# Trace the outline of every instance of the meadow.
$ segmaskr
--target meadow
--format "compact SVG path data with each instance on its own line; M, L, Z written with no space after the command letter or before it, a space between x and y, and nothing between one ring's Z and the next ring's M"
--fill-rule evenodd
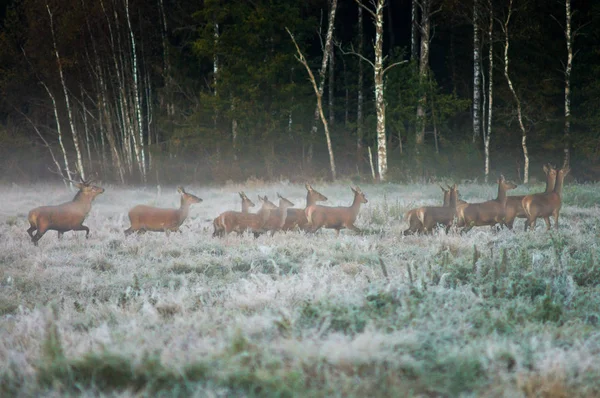
M212 219L222 211L240 208L238 192L243 189L256 204L258 193L274 199L277 191L303 208L306 194L303 184L251 182L216 187L186 186L186 190L205 200L193 206L180 234L149 233L125 237L123 232L129 225L127 210L138 203L177 208L180 202L175 186L139 188L104 185L106 191L96 199L86 222L92 234L86 241L83 232L66 232L62 240L51 230L34 247L26 233L28 211L36 206L66 202L75 195L62 185L0 185L0 396L315 396L382 396L585 397L600 396L600 207L600 185L565 183L560 231L546 232L542 221L533 232L523 232L524 220L517 220L514 232L481 227L462 235L454 229L429 236L401 236L407 225L402 215L413 206L441 204L442 192L436 184L399 184L360 185L370 202L362 207L356 225L364 231L358 234L344 229L337 239L333 230L323 230L314 235L297 232L258 237L230 235L222 239L212 238ZM312 186L329 198L325 205L351 205L350 182L332 184L316 183ZM496 197L496 184L458 184L463 199L474 203ZM511 194L543 191L543 185L516 188Z

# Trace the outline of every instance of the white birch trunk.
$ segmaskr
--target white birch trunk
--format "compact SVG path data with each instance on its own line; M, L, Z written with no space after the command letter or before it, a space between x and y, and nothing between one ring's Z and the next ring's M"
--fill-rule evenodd
M509 0L509 7L506 21L504 23L503 28L505 37L504 54L504 74L517 106L517 113L519 125L522 133L522 138L521 142L524 159L523 182L528 184L529 170L529 160L527 144L527 134L523 122L520 100L513 85L509 75L509 59L508 55L509 45L509 39L508 26L512 13L512 4L513 0Z
M145 184L147 181L147 176L143 127L141 104L141 95L139 79L139 74L137 56L136 43L131 23L129 9L129 0L125 0L125 5L126 17L131 45L132 67L133 86L134 106L134 118L138 135L138 139L136 143L136 158L138 158L140 171L142 175L142 179Z
M376 5L375 18L376 35L375 44L374 78L375 86L375 97L377 120L378 161L377 161L379 177L379 181L385 181L387 176L387 145L385 123L384 81L383 80L383 36L384 32L383 21L383 11L385 0L378 0Z
M481 72L480 67L481 63L480 58L480 51L479 4L479 0L474 0L473 5L473 135L472 140L474 144L479 137L481 131L480 118L481 84L480 81Z
M414 60L418 58L418 16L417 0L411 0L411 47L410 60Z
M335 100L335 52L333 44L331 48L329 64L328 91L328 112L329 118L328 120L331 127L333 127L335 123L335 112L334 108Z
M484 128L484 141L485 163L485 182L488 182L490 170L490 145L492 130L493 95L493 70L494 66L493 53L493 23L494 19L492 3L491 0L488 0L489 15L488 38L488 60L489 64L488 69L488 81L487 104L488 108L487 113L487 132Z
M57 106L54 95L51 92L48 87L44 82L40 82L43 86L48 94L52 102L54 114L57 126L57 130L59 143L63 156L65 170L69 179L71 179L71 175L70 166L68 159L67 152L65 148L63 138L61 126L59 118ZM70 183L71 190L74 187L70 181Z
M74 126L72 112L70 105L69 97L65 82L60 58L57 46L53 22L53 17L48 2L46 6L50 22L51 33L53 41L53 45L58 67L60 79L64 94L68 118L76 153L77 165L81 179L85 179L85 172L79 139Z
M572 15L571 8L571 0L565 0L566 19L565 34L567 49L567 62L565 70L565 85L564 112L565 116L564 133L564 158L563 167L569 166L570 162L570 121L571 117L570 100L570 94L571 76L573 57L573 41L571 25L571 19Z

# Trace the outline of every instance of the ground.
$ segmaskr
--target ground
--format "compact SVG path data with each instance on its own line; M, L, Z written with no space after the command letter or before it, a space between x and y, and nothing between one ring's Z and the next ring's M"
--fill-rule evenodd
M150 233L125 237L122 231L130 226L126 211L137 203L176 208L180 201L175 187L124 188L105 184L106 192L97 198L87 219L92 235L86 240L83 232L67 232L61 240L50 230L35 248L27 235L27 212L35 206L65 202L75 195L63 185L0 185L0 396L75 395L288 396L506 396L567 397L600 395L600 277L598 240L600 232L599 185L566 184L560 231L548 233L542 221L534 232L523 232L523 220L516 221L515 232L476 227L467 234L438 231L432 236L401 236L407 225L402 215L413 206L442 203L438 185L362 185L369 202L363 206L356 224L363 232L342 231L338 239L331 229L313 235L290 233L254 238L249 235L212 238L212 221L221 211L240 208L238 191L244 190L255 203L259 194L275 198L277 191L297 204L304 204L304 185L252 181L220 187L187 186L187 190L205 200L193 207L179 234ZM349 205L353 197L348 183L312 185L329 198L328 205ZM458 184L463 200L484 201L495 196L494 185ZM543 191L541 184L515 189L514 194Z

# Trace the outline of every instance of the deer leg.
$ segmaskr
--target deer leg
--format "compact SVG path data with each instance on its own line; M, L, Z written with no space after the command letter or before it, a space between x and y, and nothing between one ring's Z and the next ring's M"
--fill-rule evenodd
M559 224L558 220L559 218L559 213L557 210L554 215L555 225L555 229L558 230L559 228Z
M546 224L547 230L548 232L551 228L550 217L548 216L549 217L544 217L544 220Z
M89 238L89 233L90 235L89 229L88 227L82 224L72 229L74 231L86 231L86 239Z
M27 229L27 232L32 239L34 235L33 236L33 231L34 231L38 228L32 223L30 223L30 227L31 228Z
M32 238L32 241L36 247L38 244L38 242L42 237L46 231L41 231L38 229L36 233Z
M58 239L61 240L62 238L64 233L60 231L58 231Z
M134 232L131 226L130 228L129 228L125 230L124 231L125 236L128 236Z
M361 229L352 224L351 224L347 226L347 228L352 230L353 231L357 233L361 233L362 232ZM339 234L339 229L338 232Z

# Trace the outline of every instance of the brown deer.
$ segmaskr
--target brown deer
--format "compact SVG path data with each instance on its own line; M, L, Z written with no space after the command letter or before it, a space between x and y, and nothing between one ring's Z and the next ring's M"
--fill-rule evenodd
M309 231L314 233L321 228L335 229L337 237L341 229L347 228L359 233L362 231L354 225L356 219L360 209L361 204L369 202L358 186L355 188L350 187L354 194L354 199L351 207L331 207L316 205L309 206L305 210L306 217L310 226Z
M279 204L278 208L270 212L270 216L265 224L262 229L266 231L271 231L271 236L273 236L277 231L281 231L286 221L288 213L289 208L294 206L294 203L283 197L278 193L277 195L279 199Z
M541 193L525 196L522 201L522 205L527 215L525 230L532 228L534 230L537 218L544 218L548 230L551 230L550 216L554 216L554 226L558 231L559 225L559 215L562 204L562 189L565 176L570 172L570 168L566 168L560 169L557 173L555 185L553 191L548 193Z
M423 232L423 227L417 215L418 208L409 210L405 215L405 219L409 222L409 228L405 231L405 235L416 232L421 233ZM439 185L443 193L443 202L442 207L450 207L450 194L451 188L449 185L447 190L443 186ZM468 203L463 200L457 199L457 205Z
M457 206L457 226L464 227L462 233L467 232L475 226L484 226L488 225L493 226L499 223L502 224L505 218L505 211L507 200L506 192L517 187L514 183L505 180L502 174L498 180L498 194L496 199L480 203L473 203Z
M282 230L286 231L294 229L297 225L301 230L307 231L309 227L307 217L306 219L305 209L313 205L320 201L328 201L327 197L323 195L317 191L309 184L305 184L305 188L307 189L306 206L304 209L287 209L287 216L284 224Z
M181 186L176 189L181 195L181 203L179 209L168 209L160 208L144 205L138 205L132 208L128 213L131 226L123 232L128 236L134 232L143 233L147 231L164 232L168 235L171 232L182 232L179 228L188 216L190 207L193 204L202 202L202 199L192 194L188 193Z
M430 233L438 224L446 227L446 232L448 232L453 222L456 215L456 211L458 200L458 190L455 183L448 191L444 191L444 206L440 207L432 206L416 208L411 210L405 214L410 227L403 232L404 235L419 233Z
M103 188L97 186L91 185L92 180L85 181L80 178L81 182L70 181L79 189L73 200L59 205L38 207L30 211L28 215L28 219L30 226L27 232L36 246L43 235L49 230L54 230L58 232L58 239L62 238L63 233L69 231L86 231L86 238L89 238L89 228L82 224L91 209L92 201L100 194L104 192ZM36 231L35 235L32 233Z
M234 231L240 234L246 231L251 231L257 235L264 231L263 227L269 218L272 210L276 210L277 206L270 201L266 195L265 197L257 196L262 203L260 210L255 214L251 213L233 212L226 212L222 214L222 218L221 222L225 229L216 235L221 237Z
M516 195L514 196L508 196L506 205L504 225L505 225L512 230L514 224L515 218L528 218L522 204L522 200L527 195ZM546 175L546 186L545 193L553 192L557 173L556 168L549 164L545 164L543 168Z
M227 213L236 213L233 211L227 211L222 213L217 217L213 220L213 224L214 228L213 237L219 236L223 236L225 233L225 227L224 220L228 217ZM242 201L242 208L241 213L249 213L250 208L256 205L248 198L246 194L242 191L243 192L239 192L240 197Z

